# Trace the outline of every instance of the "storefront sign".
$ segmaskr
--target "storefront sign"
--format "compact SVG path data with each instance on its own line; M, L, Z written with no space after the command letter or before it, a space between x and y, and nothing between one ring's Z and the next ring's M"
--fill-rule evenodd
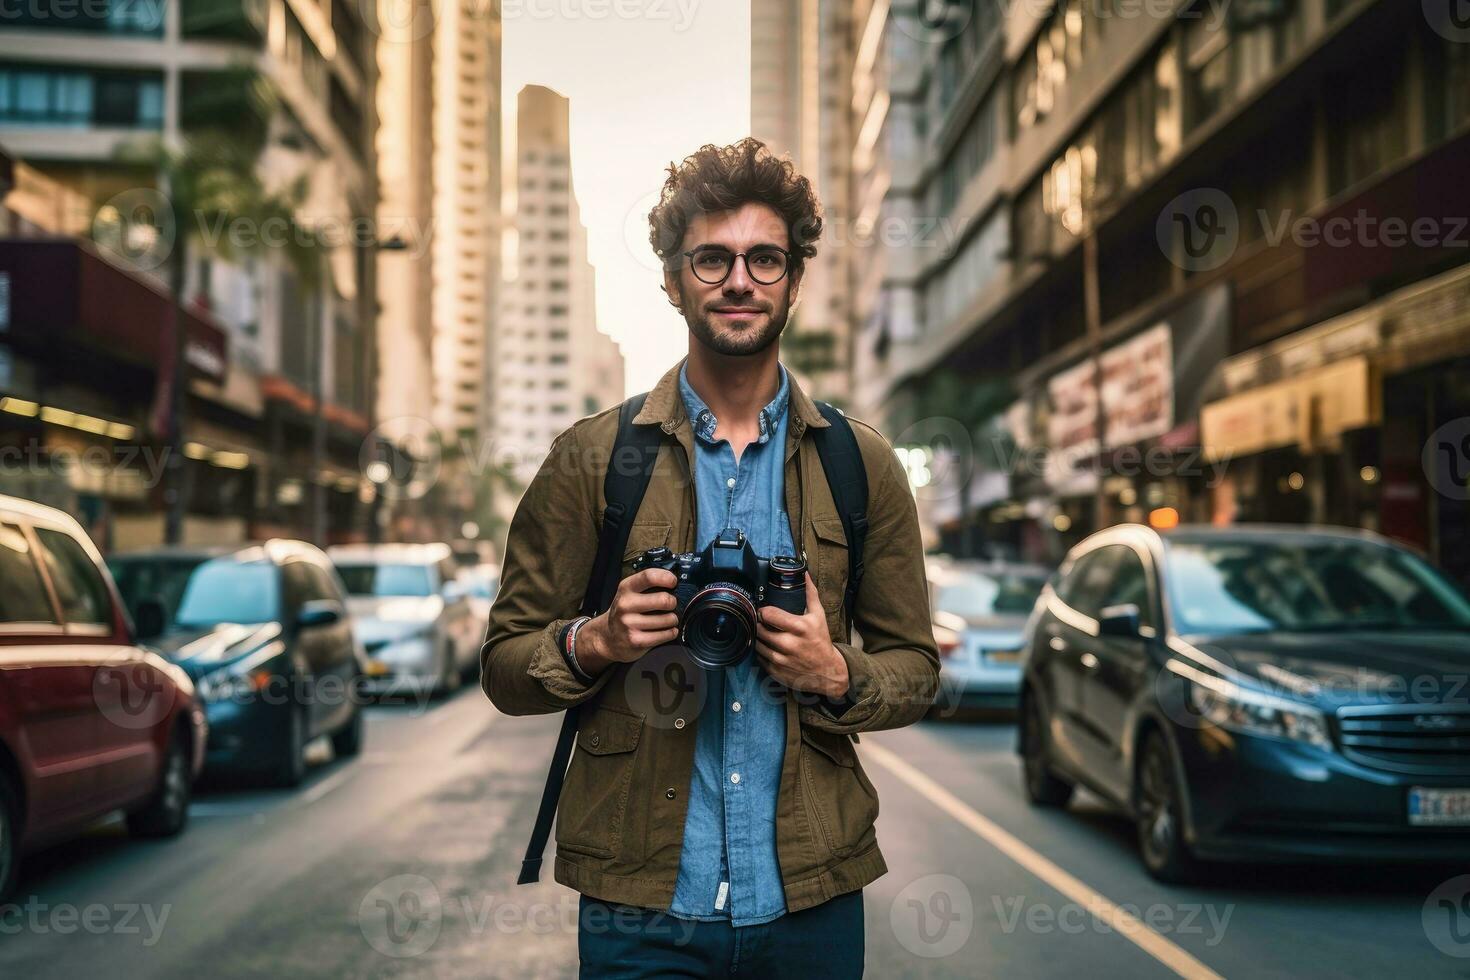
M1128 445L1161 435L1172 427L1174 413L1173 360L1170 325L1162 322L1102 354L1103 386L1102 395L1106 421L1104 435L1108 446Z
M1200 420L1206 457L1212 460L1261 452L1273 448L1300 444L1306 449L1344 432L1377 424L1381 411L1375 398L1368 358L1361 355L1314 370L1296 377L1239 394L1205 406Z

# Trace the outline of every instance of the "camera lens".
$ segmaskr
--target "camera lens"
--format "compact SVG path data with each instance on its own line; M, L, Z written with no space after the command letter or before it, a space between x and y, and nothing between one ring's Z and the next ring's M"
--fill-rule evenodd
M757 615L755 606L749 595L737 586L727 583L714 583L704 588L690 600L685 613L681 638L692 660L706 669L718 669L737 663L749 653L753 643Z

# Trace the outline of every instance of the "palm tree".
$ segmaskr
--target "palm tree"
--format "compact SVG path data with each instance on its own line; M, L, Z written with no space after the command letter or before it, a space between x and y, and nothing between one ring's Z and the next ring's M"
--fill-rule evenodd
M183 454L184 389L187 377L182 310L189 258L203 251L231 261L268 248L260 230L270 228L285 229L284 242L274 242L306 291L314 290L322 280L324 245L315 233L302 228L294 218L307 190L304 176L281 188L267 187L261 178L260 161L269 125L279 103L267 79L248 66L214 74L211 91L226 98L195 99L184 130L176 144L158 136L121 148L118 161L151 174L161 195L161 206L172 213L154 216L160 227L173 229L173 241L165 241L170 314L163 325L165 360L160 364L154 430L168 445L165 541L171 545L181 542L187 490ZM127 216L107 215L104 204L93 234L108 228L108 218L125 221ZM248 239L219 233L221 229L254 228Z

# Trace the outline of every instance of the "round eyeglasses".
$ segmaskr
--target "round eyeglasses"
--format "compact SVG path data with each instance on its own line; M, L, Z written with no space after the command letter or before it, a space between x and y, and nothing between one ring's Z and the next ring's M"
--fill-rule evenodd
M790 252L775 246L760 246L740 254L721 247L707 247L695 249L684 253L690 260L691 269L698 280L706 284L721 285L729 276L737 259L744 259L748 275L755 282L762 285L772 285L780 281L787 273L790 263Z

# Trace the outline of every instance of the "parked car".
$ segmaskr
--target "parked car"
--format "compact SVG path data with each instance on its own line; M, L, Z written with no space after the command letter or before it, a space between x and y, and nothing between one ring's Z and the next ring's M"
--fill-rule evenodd
M185 828L192 785L202 765L208 736L207 722L190 680L181 669L136 643L133 625L97 550L77 522L59 510L0 495L0 677L0 901L14 883L23 853L72 836L111 811L124 810L128 830L138 836L173 836ZM155 608L142 611L156 623L161 613Z
M361 749L364 727L361 686L366 661L351 629L343 586L323 551L305 542L278 539L255 544L201 548L163 548L115 556L110 563L125 601L135 610L142 603L157 603L165 610L161 632L144 638L186 671L198 686L213 731L205 768L213 774L258 776L283 787L299 785L306 773L305 748L312 739L328 734L337 757L355 756Z
M1055 588L1046 588L1025 635L1021 749L1027 795L1035 805L1063 806L1081 783L1131 814L1146 870L1163 881L1189 881L1207 860L1309 859L1465 862L1470 856L1470 704L1463 680L1470 669L1470 600L1425 560L1369 532L1277 526L1177 529L1165 534L1126 524L1091 536L1070 552Z
M382 693L423 692L442 694L458 689L469 669L478 667L478 651L484 627L478 622L447 544L417 544L342 545L327 551L347 587L349 608L368 659L368 689Z
M929 563L927 570L937 645L941 656L941 692L934 710L939 714L957 708L1014 709L1018 701L1021 681L1020 656L1025 622L1046 582L1049 572L1041 566L1007 563L950 560Z
M488 625L489 614L498 590L499 567L494 565L482 564L465 568L460 572L459 577L469 600L478 633L477 646L482 645Z

